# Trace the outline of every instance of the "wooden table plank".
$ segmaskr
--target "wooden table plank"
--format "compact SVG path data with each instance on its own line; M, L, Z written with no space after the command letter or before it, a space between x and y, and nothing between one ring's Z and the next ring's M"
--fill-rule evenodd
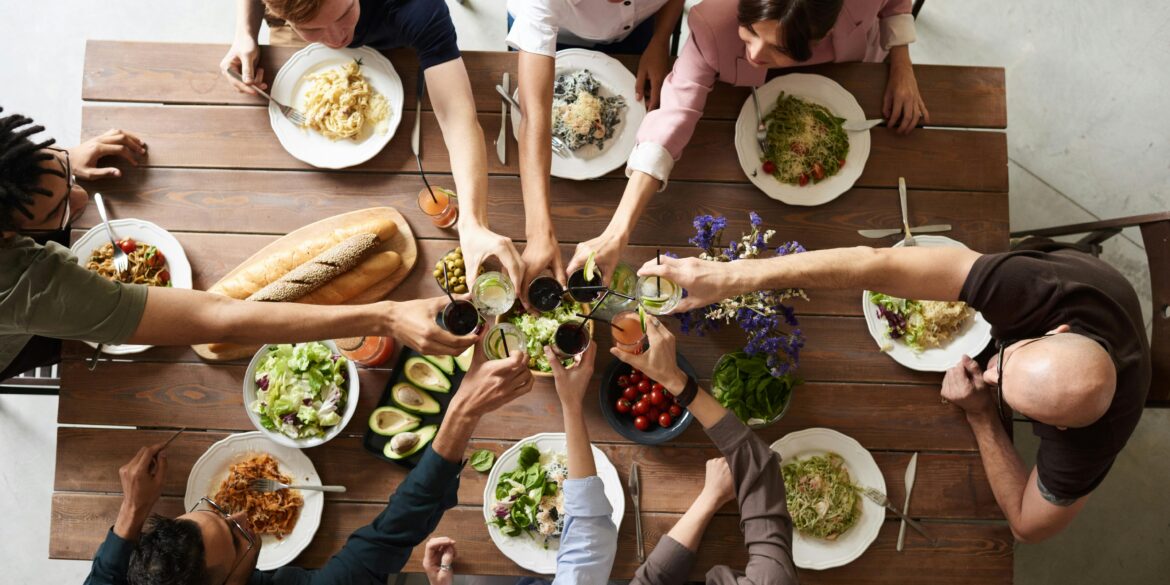
M270 128L267 109L259 107L174 106L146 108L123 106L84 106L81 138L92 137L113 127L136 131L149 145L151 166L313 170L310 166L290 156L278 144ZM1008 187L1006 133L935 129L922 129L903 137L885 128L873 130L871 154L856 185L862 187L894 187L901 175L914 189L1006 191ZM699 123L692 140L672 173L671 181L697 180L743 182L745 178L733 147L734 125L731 121L704 120ZM409 123L404 123L386 148L369 161L346 171L416 172L416 163L409 149ZM423 165L428 172L450 172L450 160L433 113L422 114ZM508 141L509 165L501 165L496 157L488 157L488 173L518 174L518 160L515 141ZM499 113L479 113L480 122L484 128L499 128ZM493 147L494 133L484 132L485 147ZM620 177L624 171L618 168L608 176Z
M261 103L258 99L235 91L219 73L218 64L227 50L227 44L151 43L89 40L87 44L82 96L85 101L161 102L172 104L199 104L244 105ZM1005 128L1006 110L1004 72L1003 68L950 66L915 64L914 71L923 98L932 116L932 124L942 126L989 128ZM814 73L830 77L854 95L869 118L880 117L888 69L885 64L847 63L794 69L789 71ZM517 56L510 53L465 51L464 55L478 111L498 111L500 102L493 89L505 70L516 79ZM749 94L746 89L718 83L708 101L705 116L714 119L735 119ZM418 63L411 50L386 52L404 84L405 109L413 108ZM295 52L296 48L262 46L261 63L269 83L281 65ZM637 56L618 56L631 71L636 71Z
M873 545L857 560L843 567L824 571L799 571L802 584L847 584L895 582L912 585L1012 584L1012 539L1009 527L1001 524L930 523L929 529L939 542L934 548L912 531L908 531L905 552L895 552L898 522L886 521ZM121 496L88 494L58 493L53 496L50 548L50 558L91 559L117 514ZM457 536L463 564L474 559L477 574L525 574L494 547L483 523L482 508L459 506L447 511L434 534ZM311 545L292 563L297 566L316 567L327 561L344 543L347 536L385 509L377 504L327 503L317 535ZM737 518L730 516L716 516L706 530L690 579L701 581L708 568L721 563L742 569L747 560ZM629 578L638 566L636 555L628 553L634 548L634 520L628 513L620 528L617 560L612 573L615 579ZM678 519L676 514L643 514L643 523L647 555ZM183 512L180 498L164 496L153 511L172 517ZM418 547L404 571L421 571L422 547ZM456 573L465 572L457 563Z

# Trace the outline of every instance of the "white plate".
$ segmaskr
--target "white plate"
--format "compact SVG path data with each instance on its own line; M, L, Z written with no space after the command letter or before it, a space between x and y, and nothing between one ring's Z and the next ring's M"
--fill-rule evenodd
M603 97L620 95L625 98L626 106L612 137L606 141L604 149L588 144L571 153L568 158L552 154L551 176L575 180L594 179L625 165L635 145L636 133L646 113L644 104L636 100L635 93L636 78L621 62L608 55L584 49L567 49L557 52L554 78L566 73L588 69L601 84ZM512 107L511 114L514 138L520 135L520 113ZM513 97L519 102L518 89L513 92Z
M803 187L780 182L761 170L761 152L755 138L757 123L754 103L750 95L740 110L735 129L735 144L739 162L748 179L770 197L790 205L814 206L829 202L851 188L862 173L870 152L870 132L849 132L849 150L844 167L836 174L816 184L810 183ZM865 120L864 112L853 95L831 79L819 75L791 73L773 79L756 90L765 116L773 109L781 92L824 106L835 115L850 120Z
M373 89L385 97L390 105L385 134L376 132L369 123L357 140L330 140L314 130L300 128L285 118L274 104L269 104L270 123L281 144L288 153L300 160L316 167L337 169L358 165L378 154L391 140L403 116L404 92L402 82L389 60L380 53L370 47L333 49L316 42L297 52L283 65L273 81L271 93L274 99L304 112L304 98L309 86L305 77L351 62L355 59L362 59L361 72Z
M176 238L164 229L149 221L137 219L118 219L109 221L116 238L128 238L155 246L165 255L174 288L192 289L192 274L191 267L182 247ZM88 231L72 244L70 249L81 266L86 266L94 250L109 242L105 229L99 224ZM152 347L148 345L107 345L103 345L103 352L112 355L125 355L143 352ZM96 348L98 344L86 341L88 345Z
M552 575L556 570L556 558L560 539L551 539L547 549L528 536L509 537L502 534L496 526L488 524L489 533L497 548L520 567L539 574ZM490 521L493 517L494 491L501 474L515 469L520 450L524 445L532 443L542 452L566 452L566 439L564 433L541 433L521 440L499 456L489 475L484 492L484 521ZM591 445L599 478L604 482L605 494L613 508L612 520L619 531L625 507L625 497L621 481L615 468L606 455L595 446Z
M781 465L812 456L836 453L842 457L852 479L857 485L874 488L886 494L886 485L880 469L871 454L854 439L837 431L826 428L812 428L787 434L772 444L771 449L782 456ZM861 517L850 529L833 541L804 536L794 529L793 555L795 564L800 568L821 570L845 565L858 558L876 538L885 519L885 509L863 496Z
M275 444L259 432L249 432L229 436L211 446L195 463L189 475L184 500L185 510L191 510L202 497L213 497L228 473L231 465L255 455L267 453L276 459L281 472L289 476L298 484L311 485L321 485L320 479L311 461L300 450ZM319 527L323 508L323 494L319 492L301 491L303 506L295 526L290 534L281 539L271 535L264 535L261 540L262 545L256 569L271 570L285 565L293 560L308 546Z
M964 325L960 332L944 347L932 348L917 352L902 341L889 339L886 320L878 316L876 305L869 300L869 291L863 291L862 306L869 332L871 336L882 350L900 364L908 368L920 371L942 372L956 365L964 355L974 357L981 353L991 341L991 326L978 311ZM915 237L916 244L921 247L954 247L967 248L962 243L944 236L921 235ZM902 247L901 241L892 247Z
M341 422L327 431L324 436L301 439L292 438L280 433L264 428L258 414L252 410L251 405L256 398L257 387L255 381L255 373L263 356L268 353L268 348L272 345L265 345L256 353L246 369L243 385L243 404L249 418L257 431L279 444L298 449L315 447L327 442L341 433L350 422L355 412L360 395L360 384L357 367L352 360L347 360L347 375L348 387L346 391L346 403ZM326 340L319 342L326 345L335 354L341 354L334 341Z

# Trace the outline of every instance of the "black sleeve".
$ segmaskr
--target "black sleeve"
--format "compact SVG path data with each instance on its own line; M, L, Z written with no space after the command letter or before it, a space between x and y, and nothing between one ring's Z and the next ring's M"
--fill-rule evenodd
M1042 438L1038 449L1036 462L1038 479L1047 500L1058 505L1069 505L1075 500L1091 493L1102 481L1110 469L1116 457L1116 452L1111 450L1094 450L1049 438Z
M461 56L458 48L456 31L447 6L444 0L408 0L400 9L398 14L403 35L408 41L409 46L415 49L422 70L456 59Z
M1063 295L1062 282L1055 267L1038 252L1011 252L983 255L974 262L960 293L960 299L979 311L993 327L995 338L1027 336L1046 331L1051 320L1058 312L1058 306Z

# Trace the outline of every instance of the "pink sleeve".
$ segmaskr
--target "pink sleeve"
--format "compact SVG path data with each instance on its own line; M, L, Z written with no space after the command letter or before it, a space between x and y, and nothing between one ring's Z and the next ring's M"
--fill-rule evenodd
M913 5L912 0L886 0L883 5L878 14L879 18L887 18L893 16L905 14L911 14Z

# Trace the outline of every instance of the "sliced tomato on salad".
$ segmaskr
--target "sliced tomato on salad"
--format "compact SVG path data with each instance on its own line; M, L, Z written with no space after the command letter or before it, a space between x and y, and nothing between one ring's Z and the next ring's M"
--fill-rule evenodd
M812 173L815 180L818 181L825 179L825 171L824 167L821 162L815 162L813 165Z

